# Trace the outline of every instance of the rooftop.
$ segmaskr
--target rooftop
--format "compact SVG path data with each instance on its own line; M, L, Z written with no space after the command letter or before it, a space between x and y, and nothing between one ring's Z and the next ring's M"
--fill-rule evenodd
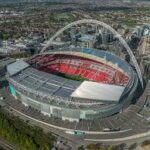
M90 81L84 81L72 94L71 96L73 97L86 98L91 99L95 99L105 102L107 101L112 102L117 102L119 101L122 94L125 88L126 87L113 85L108 84L104 84Z
M43 72L42 72L30 67L29 67L19 72L21 73L14 75L16 76L12 76L13 79L22 85L26 86L38 92L41 92L45 94L50 95L50 96L55 95L63 97L69 97L74 90L81 84L81 82L65 79L61 77L58 77L58 76Z
M11 64L10 63L7 67L7 70L10 76L11 76L21 71L29 66L29 64L22 60L20 60L15 62Z

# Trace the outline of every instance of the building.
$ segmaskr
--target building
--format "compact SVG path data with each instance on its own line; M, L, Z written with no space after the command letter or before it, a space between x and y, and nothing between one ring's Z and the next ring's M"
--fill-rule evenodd
M110 116L118 112L122 111L131 104L135 96L136 91L138 87L139 83L138 75L130 65L123 60L113 54L101 50L82 48L69 48L64 50L56 49L52 51L39 54L27 61L17 61L7 66L8 75L8 79L10 86L10 90L12 94L16 99L20 100L26 106L30 106L40 111L45 115L48 115L49 117L60 118L63 120L75 121L79 122L81 120L93 120L97 118L101 118Z

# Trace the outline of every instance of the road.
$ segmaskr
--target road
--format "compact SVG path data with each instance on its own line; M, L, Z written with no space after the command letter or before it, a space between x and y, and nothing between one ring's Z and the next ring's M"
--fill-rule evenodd
M14 115L18 116L24 120L30 120L30 124L35 125L37 125L44 129L47 132L53 132L59 136L60 135L62 135L63 140L64 138L68 140L69 142L70 140L70 144L72 148L72 150L76 150L78 146L85 145L87 145L92 142L95 143L99 142L101 143L110 144L108 145L112 144L110 145L125 143L129 144L130 143L137 143L135 142L140 141L142 142L149 139L150 135L150 131L145 133L142 133L127 137L112 139L82 139L82 136L81 138L70 137L70 135L66 135L65 133L58 130L54 128L53 129L46 125L45 125L44 121L43 124L40 120L40 122L37 120L20 112L9 106L11 109L11 113L12 111Z
M29 121L30 124L34 126L38 126L42 128L43 130L43 131L52 133L52 134L58 138L58 137L62 139L62 141L67 141L68 144L67 145L71 147L71 150L77 150L77 149L81 144L82 146L83 139L78 137L73 137L72 135L66 134L67 133L61 131L61 130L50 127L43 122L37 120L18 111L19 110L16 110L10 106L9 107L5 107L5 110L8 112L12 114L13 112L13 115L20 117L19 118L24 120L25 121Z
M10 143L2 138L0 138L0 148L1 148L5 150L18 150L15 146Z

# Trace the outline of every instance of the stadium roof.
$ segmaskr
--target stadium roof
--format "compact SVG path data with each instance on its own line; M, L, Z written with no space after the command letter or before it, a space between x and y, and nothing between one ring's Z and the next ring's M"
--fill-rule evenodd
M22 85L23 85L30 88L31 89L36 91L37 92L41 92L44 94L51 96L51 95L55 95L63 97L69 97L74 90L82 83L78 81L68 80L70 79L65 79L62 77L57 76L55 75L40 71L31 67L29 67L16 74L13 77L12 75L12 79L16 81Z
M77 97L82 98L95 99L105 102L113 102L115 103L119 101L122 94L125 88L126 87L113 85L108 84L104 84L90 81L84 81L72 94L71 96L74 97L79 98Z
M41 92L44 94L52 96L57 95L55 96L66 97L71 97L75 99L78 98L83 100L85 99L96 100L103 103L118 103L123 92L125 88L126 87L113 85L108 84L104 84L90 81L83 81L85 82L69 80L59 76L40 71L31 67L25 62L21 60L7 66L7 69L10 76L16 81L22 85L23 85L37 92Z
M18 60L20 61L17 61L7 66L7 70L10 76L11 76L19 72L28 67L29 67L29 64L22 60Z

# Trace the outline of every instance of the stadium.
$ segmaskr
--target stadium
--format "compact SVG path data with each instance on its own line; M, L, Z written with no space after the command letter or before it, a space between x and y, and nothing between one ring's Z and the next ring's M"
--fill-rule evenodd
M62 120L68 120L71 122L83 120L92 120L100 118L104 118L125 110L129 105L135 101L135 97L137 90L143 83L140 75L140 71L133 55L131 51L129 53L133 62L132 66L124 60L112 53L107 51L92 48L74 47L75 48L68 47L63 48L58 48L48 51L43 51L40 53L25 61L21 60L15 62L7 66L9 86L12 95L26 106L29 106L52 118L58 118ZM82 20L87 23L93 22L93 20ZM129 49L126 44L125 43L125 48ZM121 37L119 37L122 42L123 41ZM77 21L77 24L82 22ZM59 31L55 34L58 35ZM107 26L103 23L106 28Z

